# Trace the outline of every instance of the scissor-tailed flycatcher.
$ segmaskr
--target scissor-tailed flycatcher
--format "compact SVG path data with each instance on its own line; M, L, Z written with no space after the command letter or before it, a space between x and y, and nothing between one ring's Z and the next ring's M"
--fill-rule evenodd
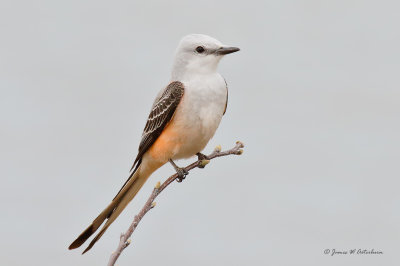
M239 51L239 48L226 46L217 40L206 35L192 34L183 38L178 45L172 71L172 82L158 94L153 105L143 133L137 156L132 167L130 176L113 200L99 215L85 231L70 245L68 249L74 249L79 247L107 220L105 224L83 253L87 252L101 237L107 229L120 214L137 193L151 174L160 167L169 161L173 165L179 176L178 182L184 179L187 173L172 161L197 155L201 158L205 157L201 152L205 147L214 134L227 108L228 92L225 80L217 71L217 67L220 60L224 55Z

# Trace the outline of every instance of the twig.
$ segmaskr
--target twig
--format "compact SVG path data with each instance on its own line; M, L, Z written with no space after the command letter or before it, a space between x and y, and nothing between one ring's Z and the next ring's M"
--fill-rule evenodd
M121 234L119 244L116 250L111 255L107 266L113 266L123 251L131 242L130 238L132 234L137 227L139 223L148 211L152 209L156 204L154 201L159 194L169 185L179 177L177 173L168 178L168 179L161 184L158 181L155 186L152 193L139 213L135 216L133 221L128 229L125 233ZM239 155L243 153L244 144L237 140L235 147L229 150L221 151L221 146L217 146L211 154L206 156L208 160L200 160L200 159L183 168L188 172L197 167L202 168L207 164L213 159L219 157L230 155Z

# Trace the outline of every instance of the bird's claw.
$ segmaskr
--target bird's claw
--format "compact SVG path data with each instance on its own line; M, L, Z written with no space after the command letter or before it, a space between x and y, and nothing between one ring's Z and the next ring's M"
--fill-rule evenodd
M177 181L178 182L182 182L186 177L189 173L186 169L182 168L177 168L176 171L178 175L177 179L176 177Z
M200 153L195 154L198 156L198 160L209 160L208 156L203 154L199 152Z

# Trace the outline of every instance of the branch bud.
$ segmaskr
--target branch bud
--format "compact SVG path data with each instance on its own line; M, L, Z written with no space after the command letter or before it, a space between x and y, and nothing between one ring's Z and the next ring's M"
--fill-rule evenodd
M244 146L244 144L240 141L236 141L237 146L238 144L242 149Z
M237 153L237 155L239 155L243 154L244 150L243 149L239 149Z
M222 148L221 145L217 145L215 148L215 152L220 152Z
M155 186L154 188L157 189L159 189L161 185L160 182L161 181L158 181Z
M152 202L151 207L152 208L154 208L156 206L156 202Z
M201 160L199 164L200 167L205 167L209 162L210 164L210 160Z

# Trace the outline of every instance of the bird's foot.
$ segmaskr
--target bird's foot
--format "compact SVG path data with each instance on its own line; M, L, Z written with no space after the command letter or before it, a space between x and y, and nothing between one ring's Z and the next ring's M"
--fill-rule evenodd
M177 182L182 182L186 177L189 173L186 169L182 168L177 166L171 158L170 160L169 160L171 164L172 164L178 175L177 179L176 177Z
M210 161L210 159L205 155L199 152L200 153L195 154L198 156L198 161L199 159L200 163L198 166L200 168L204 168Z
M177 180L177 182L182 182L186 177L189 173L186 169L177 167L176 169L175 169L178 175Z

